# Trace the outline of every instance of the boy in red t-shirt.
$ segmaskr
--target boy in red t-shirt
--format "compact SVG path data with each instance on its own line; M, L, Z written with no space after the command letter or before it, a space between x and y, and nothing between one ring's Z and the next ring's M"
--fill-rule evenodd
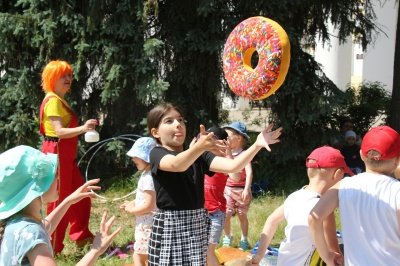
M214 173L214 175L210 176L206 174L204 178L204 189L205 207L208 211L211 222L209 245L207 253L207 266L218 266L220 265L215 255L215 249L220 240L224 226L226 213L226 200L224 196L224 192L225 186L229 175L222 173ZM213 132L216 138L220 140L227 141L228 135L226 131L222 128L217 127L213 127L207 130L209 132ZM225 156L233 158L229 148L225 151L221 151Z

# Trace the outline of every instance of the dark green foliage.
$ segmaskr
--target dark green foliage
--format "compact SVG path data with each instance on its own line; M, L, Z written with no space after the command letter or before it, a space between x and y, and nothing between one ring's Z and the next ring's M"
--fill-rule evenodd
M351 86L346 89L346 104L341 108L343 117L349 117L353 122L355 128L360 135L364 135L373 124L381 123L385 122L388 114L390 103L390 96L381 83L377 82L364 82L358 87L353 87Z
M93 117L103 118L104 124L99 128L102 139L127 133L142 134L146 133L144 119L148 110L162 100L173 102L183 107L188 123L188 140L197 133L200 122L208 126L219 123L226 118L226 112L220 110L221 93L231 94L222 74L221 54L226 38L236 25L250 16L262 15L277 21L288 33L291 43L291 64L285 83L277 93L260 104L271 107L272 115L268 120L284 127L281 145L274 145L272 155L264 151L255 159L255 177L261 179L269 178L274 187L290 189L305 180L304 158L314 147L327 143L332 133L344 96L324 75L312 57L302 49L312 47L318 35L324 42L330 42L326 23L330 22L338 27L341 40L353 33L361 40L364 47L371 41L374 17L369 0L361 10L358 0L334 1L322 0L226 1L217 0L175 1L157 0L95 0L83 1L69 0L53 1L31 0L8 1L0 0L0 95L1 99L0 124L0 150L19 144L40 145L38 133L38 108L44 95L40 87L40 74L43 67L52 59L62 59L73 63L75 80L68 99L82 120ZM117 144L105 158L111 166L113 156L124 150ZM110 171L120 171L115 163ZM89 146L80 146L84 151Z

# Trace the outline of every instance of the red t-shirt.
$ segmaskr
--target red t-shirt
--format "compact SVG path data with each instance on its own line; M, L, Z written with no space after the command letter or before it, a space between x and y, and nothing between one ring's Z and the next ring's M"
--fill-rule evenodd
M205 207L210 214L220 209L222 212L226 212L226 200L224 196L224 191L227 179L228 179L228 175L221 173L216 173L212 176L205 175L204 180L204 189Z

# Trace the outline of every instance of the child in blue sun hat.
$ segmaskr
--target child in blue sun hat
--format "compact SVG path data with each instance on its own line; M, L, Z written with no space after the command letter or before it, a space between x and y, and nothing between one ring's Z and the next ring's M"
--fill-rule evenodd
M155 139L148 137L142 137L137 139L130 150L128 151L127 155L132 158L133 163L135 164L138 170L142 172L138 182L136 196L135 200L131 201L132 202L126 201L119 207L127 212L136 215L134 252L133 257L134 265L139 266L143 266L147 265L148 257L148 244L152 228L153 212L157 210L156 205L156 195L152 176L150 170L150 152L156 145Z
M55 265L50 236L70 206L84 198L96 195L90 191L100 189L96 184L100 179L88 181L65 199L46 219L43 215L42 205L58 200L58 175L57 171L58 159L56 154L45 154L31 147L21 145L6 151L0 154L0 266L11 265ZM120 228L110 234L109 231L114 221L114 217L106 221L107 214L104 212L100 226L101 232L96 235L91 249L77 265L92 265L111 243L115 235L119 233Z
M239 248L242 250L248 250L250 247L248 240L249 223L247 215L250 205L252 197L251 186L253 178L253 174L251 162L248 162L245 167L239 173L230 173L225 188L224 195L226 199L226 219L224 229L225 235L223 239L223 247L231 246L233 237L231 230L231 219L233 215L238 214L241 231L241 238L239 242ZM247 132L246 125L240 121L236 121L224 127L228 135L229 143L233 158L245 151L247 142L250 138Z

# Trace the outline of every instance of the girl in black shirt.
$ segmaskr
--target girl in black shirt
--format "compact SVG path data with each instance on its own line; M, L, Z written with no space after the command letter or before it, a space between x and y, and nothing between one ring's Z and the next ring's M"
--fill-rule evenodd
M238 172L250 161L263 146L270 151L269 145L279 142L279 138L282 128L272 131L272 125L268 126L257 138L254 144L234 159L215 156L210 152L226 148L224 143L214 138L214 134L205 132L204 126L200 125L200 136L196 143L185 151L183 146L186 135L186 128L182 114L179 108L167 103L155 107L148 113L147 120L149 132L159 145L153 149L150 155L151 169L156 192L156 199L159 210L154 217L152 231L149 244L149 265L196 265L201 266L206 265L206 255L208 243L209 221L207 212L204 208L204 174L210 171L227 173Z

